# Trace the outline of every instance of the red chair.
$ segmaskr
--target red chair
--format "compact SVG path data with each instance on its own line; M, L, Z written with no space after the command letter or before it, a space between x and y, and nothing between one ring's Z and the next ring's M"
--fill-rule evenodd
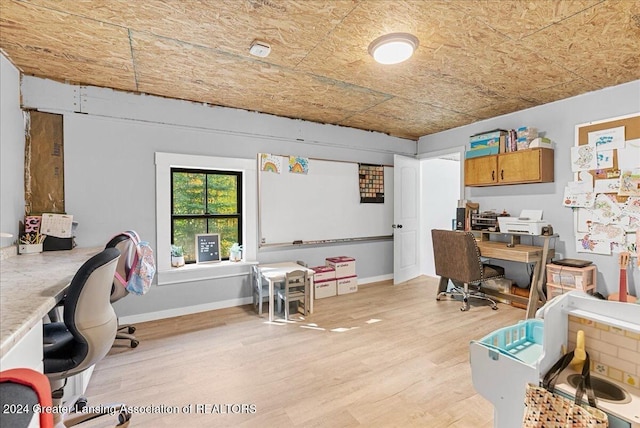
M8 426L17 428L28 427L36 414L33 410L37 404L42 408L52 407L52 397L49 379L44 374L28 368L15 368L0 372L0 400L3 409L9 410L2 414L3 425L5 421ZM39 428L54 428L53 412L49 411L39 412Z

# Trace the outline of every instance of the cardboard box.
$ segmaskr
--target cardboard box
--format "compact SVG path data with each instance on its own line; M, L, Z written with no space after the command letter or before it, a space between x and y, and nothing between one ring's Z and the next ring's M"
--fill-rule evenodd
M513 282L511 279L505 278L500 278L498 279L493 279L487 280L482 283L483 287L501 292L502 293L510 293Z
M526 297L529 298L530 293L530 289L528 288L519 288L518 286L514 285L511 288L511 294L522 297ZM518 302L512 301L511 306L523 309L527 309L527 305Z
M482 283L482 288L487 289L493 290L497 291L501 293L510 294L511 288L513 284L513 280L506 278L501 278L497 279L493 279L487 280ZM512 301L506 298L490 295L492 299L509 305Z
M357 276L350 276L352 277L340 278L336 279L337 290L337 294L342 295L357 292L358 288L357 280Z
M325 265L326 266L318 266L309 268L315 272L314 277L314 281L319 282L319 281L334 280L336 276L335 268L333 266L329 266Z
M494 155L499 153L499 145L489 147L471 150L467 150L465 153L465 158L467 159L484 156L490 155Z
M469 138L469 142L471 143L475 143L479 141L494 139L498 140L502 135L507 135L508 131L504 130L493 130L495 131L491 131L478 134L474 135Z
M314 299L320 299L329 297L336 296L337 292L337 285L335 279L329 279L331 280L314 281Z
M355 259L351 257L345 256L340 256L336 257L326 258L326 265L335 268L335 277L339 279L340 278L350 277L356 275L355 263Z

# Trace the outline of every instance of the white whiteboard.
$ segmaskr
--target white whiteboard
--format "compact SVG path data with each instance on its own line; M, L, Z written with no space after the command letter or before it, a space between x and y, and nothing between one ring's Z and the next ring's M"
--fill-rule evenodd
M295 240L307 243L318 243L386 236L392 236L393 210L393 167L384 167L384 203L360 203L358 163L309 159L308 174L289 173L288 168L288 157L282 157L282 168L280 173L259 171L260 223L260 245L293 244Z

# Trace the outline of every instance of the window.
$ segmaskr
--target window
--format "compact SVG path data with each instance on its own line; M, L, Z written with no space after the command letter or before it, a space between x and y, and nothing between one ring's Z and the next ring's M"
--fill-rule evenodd
M228 260L230 249L233 243L243 243L242 173L238 171L230 171L184 168L171 168L171 243L183 247L184 251L185 263L195 263L195 235L205 233L220 233L220 251L222 260Z
M172 215L172 169L186 170L190 172L201 171L208 173L223 172L232 172L240 174L242 182L241 192L242 216L240 227L243 247L242 258L248 261L257 259L258 222L257 163L255 158L231 158L155 152L156 181L156 206L155 213L157 229L155 257L156 261L158 285L168 285L214 278L219 278L237 275L246 268L245 263L234 263L226 260L219 263L197 264L193 263L181 268L171 267ZM195 237L192 245L195 251ZM191 249L190 245L184 249Z

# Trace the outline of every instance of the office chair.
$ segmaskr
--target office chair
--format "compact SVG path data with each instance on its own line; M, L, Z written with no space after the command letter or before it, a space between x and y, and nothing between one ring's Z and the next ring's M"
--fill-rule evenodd
M433 251L436 274L441 276L436 300L447 294L463 296L463 305L460 309L464 311L469 310L469 298L483 299L490 302L492 309L497 310L497 303L480 291L481 284L488 279L496 279L504 277L504 267L483 263L481 259L480 254L474 235L470 232L432 229L432 235ZM453 282L455 291L447 292L448 279ZM478 287L477 291L469 291L469 285Z
M110 301L111 288L120 253L116 248L107 248L84 263L71 280L64 302L63 321L43 324L44 364L44 373L51 383L53 403L54 407L60 408L67 378L82 372L98 362L107 355L113 344L117 330L117 318ZM64 408L72 408L77 411L62 415L54 414L55 423L61 422L66 426L72 426L90 419L109 414L118 414L118 427L128 426L130 417L122 404L107 406L97 406L93 412L79 411L86 406L86 398L75 398L69 402L65 403Z
M0 417L0 428L24 428L37 425L41 428L53 428L53 413L49 412L34 413L34 406L38 405L43 408L52 406L52 398L49 380L44 374L29 368L15 368L0 372L0 403L2 407L2 417ZM34 423L37 418L39 424Z
M120 251L121 256L117 264L116 271L120 278L128 278L136 256L136 247L134 242L125 234L119 234L114 237L107 243L105 248L116 248ZM129 340L130 347L134 348L138 346L139 342L134 334L136 330L135 326L131 325L119 325L116 339ZM110 301L114 303L130 294L129 292L121 282L120 279L114 276L111 292Z
M310 295L309 290L309 279L306 271L302 270L296 270L286 274L283 286L277 290L278 304L278 312L282 312L281 303L284 302L284 316L286 320L289 320L290 310L290 303L296 302L298 306L301 301L304 309L303 315L307 315L309 307L309 299Z

